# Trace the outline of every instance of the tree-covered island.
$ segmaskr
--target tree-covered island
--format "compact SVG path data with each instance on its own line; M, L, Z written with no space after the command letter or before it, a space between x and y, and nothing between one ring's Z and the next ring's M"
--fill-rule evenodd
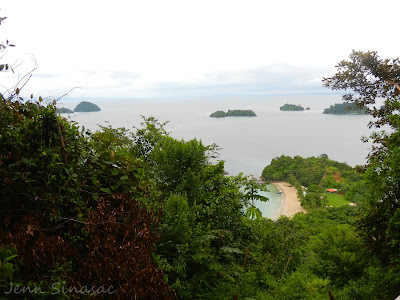
M100 107L95 104L94 104L90 102L82 101L75 107L74 111L77 112L92 112L101 111Z
M366 108L364 107L361 108L356 105L357 104L346 102L342 103L336 103L323 111L324 114L336 114L340 115L349 114L358 115L362 115L366 113Z
M61 113L59 114L66 113L73 113L75 112L71 110L71 109L63 107L59 108L57 108L56 111L56 113Z
M220 118L224 117L235 116L244 116L249 117L258 116L251 110L229 110L225 113L224 111L217 111L211 114L210 117Z
M290 104L286 104L280 107L281 112L282 111L303 111L304 109L303 107L299 105Z

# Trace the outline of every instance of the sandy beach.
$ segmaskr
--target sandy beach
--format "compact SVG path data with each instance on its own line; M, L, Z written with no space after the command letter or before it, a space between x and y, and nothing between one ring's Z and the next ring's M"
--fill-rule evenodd
M284 215L288 217L292 217L295 213L301 212L306 213L307 211L300 205L300 201L297 195L297 189L293 186L286 182L274 182L273 184L278 187L279 190L283 192L283 201L279 212L279 216Z

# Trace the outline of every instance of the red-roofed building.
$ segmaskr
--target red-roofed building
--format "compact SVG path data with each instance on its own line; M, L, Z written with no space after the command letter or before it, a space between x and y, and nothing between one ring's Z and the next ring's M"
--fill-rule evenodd
M338 190L331 188L333 189L326 189L326 192L329 193L336 193L337 191Z

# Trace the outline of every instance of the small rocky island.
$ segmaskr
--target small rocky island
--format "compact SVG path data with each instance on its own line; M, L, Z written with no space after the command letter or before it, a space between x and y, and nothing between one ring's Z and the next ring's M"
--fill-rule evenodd
M366 110L366 106L361 108L356 105L357 104L346 102L342 103L337 103L327 108L322 112L325 114L331 114L344 115L348 114L355 115L361 115L365 114Z
M56 111L56 113L61 113L59 114L68 113L73 113L75 112L70 109L63 107L59 108L57 108Z
M280 107L281 112L282 111L304 111L304 108L303 107L299 105L290 104L286 104Z
M235 116L240 116L251 117L258 116L251 110L229 110L225 113L224 111L217 111L211 114L210 117L220 118L224 117Z
M100 107L95 104L94 104L90 102L82 101L75 107L74 111L77 112L90 112L101 111Z

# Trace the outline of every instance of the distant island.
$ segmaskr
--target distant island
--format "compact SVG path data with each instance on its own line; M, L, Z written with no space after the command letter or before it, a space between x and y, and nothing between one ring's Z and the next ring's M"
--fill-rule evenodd
M325 114L334 114L341 115L350 114L357 115L361 115L365 114L366 110L366 107L360 108L353 103L350 103L346 102L344 103L337 103L327 108L322 112Z
M70 109L63 107L59 108L57 108L56 111L56 113L61 113L59 114L66 113L73 113L75 112Z
M305 109L302 106L298 105L288 104L286 104L280 107L281 112L282 111L302 111Z
M258 116L251 110L229 110L225 113L224 111L217 111L211 114L210 117L220 118L224 117L235 116L244 116L249 117Z
M95 104L89 102L83 101L82 101L75 107L74 111L77 112L90 112L101 111L100 107L99 107Z

